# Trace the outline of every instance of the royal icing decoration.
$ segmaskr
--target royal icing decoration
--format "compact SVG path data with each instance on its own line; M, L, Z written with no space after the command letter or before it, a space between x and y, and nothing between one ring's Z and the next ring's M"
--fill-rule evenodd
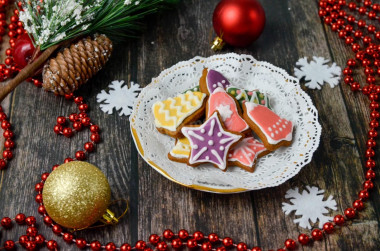
M228 155L228 161L235 162L235 161L239 163L244 166L251 168L253 167L259 154L262 153L267 150L263 144L252 137L247 137L249 138L245 138L241 141L234 147L233 147Z
M190 155L191 149L189 140L186 138L181 138L177 140L176 144L172 150L170 151L170 155L176 158L180 158L180 159L184 158L187 159Z
M229 86L231 87L227 87L226 91L230 94L234 96L241 106L246 102L250 102L258 104L263 105L271 109L270 102L268 97L267 94L262 93L256 90L250 91L245 90L237 87Z
M177 127L188 117L202 107L204 99L206 98L206 94L199 92L193 92L189 91L184 94L181 94L176 97L154 103L152 108L155 120L156 127L166 129L170 131L176 131Z
M205 123L198 127L183 127L182 132L189 140L191 148L191 153L188 162L191 165L203 163L211 163L215 165L222 170L225 170L227 167L227 154L233 144L239 141L243 137L240 135L234 134L225 130L224 129L219 119L217 111L212 116L205 121Z
M198 84L197 86L194 87L185 91L184 93L186 93L188 91L196 92L200 92L200 88Z
M220 72L213 70L209 70L206 78L207 88L210 94L213 93L216 88L220 87L224 89L231 84L229 82Z
M244 103L248 117L260 130L265 136L268 143L272 145L275 145L282 141L291 141L292 139L293 126L292 122L287 120L280 117L275 113L266 107L264 106L249 102Z
M216 111L218 111L227 130L238 132L242 132L248 129L249 127L245 120L240 116L238 112L237 105L234 99L221 88L217 88L210 96L208 102L208 117Z

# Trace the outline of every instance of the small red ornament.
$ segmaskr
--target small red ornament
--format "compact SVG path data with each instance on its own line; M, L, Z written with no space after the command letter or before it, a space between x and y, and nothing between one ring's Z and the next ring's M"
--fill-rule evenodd
M19 68L24 68L29 62L35 50L34 46L28 34L22 34L16 41L13 56L14 54L14 61Z
M266 19L264 10L259 1L255 0L222 0L216 7L213 14L213 24L215 32L218 36L214 42L212 49L215 50L219 50L224 46L224 42L233 46L240 47L245 47L249 45L260 36L264 28Z

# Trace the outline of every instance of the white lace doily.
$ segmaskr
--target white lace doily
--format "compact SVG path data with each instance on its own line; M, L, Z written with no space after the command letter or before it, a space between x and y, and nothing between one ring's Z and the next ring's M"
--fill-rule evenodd
M290 76L283 70L268 63L255 60L251 55L226 54L216 55L208 58L196 57L188 61L181 62L164 71L145 88L144 88L135 104L133 112L130 118L133 136L139 152L146 162L169 179L185 186L200 190L221 193L229 193L260 189L279 185L297 174L301 168L310 162L313 154L319 144L321 132L321 127L318 121L318 113L310 98L300 87L298 80ZM280 116L292 121L294 125L293 142L290 147L283 147L270 154L259 159L255 171L250 173L237 167L229 167L226 173L210 165L204 165L194 168L181 163L173 162L167 158L167 154L175 144L175 139L158 132L155 127L153 115L151 108L156 101L175 96L197 85L204 67L217 70L227 77L233 85L250 90L257 89L269 95L273 110Z

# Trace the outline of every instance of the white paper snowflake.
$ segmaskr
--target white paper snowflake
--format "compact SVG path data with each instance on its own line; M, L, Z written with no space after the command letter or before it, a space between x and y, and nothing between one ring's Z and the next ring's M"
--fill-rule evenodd
M307 186L302 193L299 193L299 188L291 189L288 190L285 196L286 199L290 199L290 203L282 202L282 209L287 216L293 211L295 211L295 216L302 216L294 219L294 223L298 223L300 227L310 229L318 220L320 229L325 222L333 220L333 218L325 214L329 214L329 209L333 210L337 210L337 204L332 195L331 195L324 201L324 190L319 190L319 187L313 187Z
M324 57L319 57L313 56L313 60L309 62L306 57L302 58L297 61L296 65L301 67L299 69L295 67L294 72L295 76L300 80L304 77L306 82L305 86L311 89L321 89L321 86L324 85L324 82L328 83L330 86L332 88L339 84L341 73L341 68L334 63L331 66L325 65L330 61L323 58Z
M112 114L114 109L119 112L119 116L129 116L132 112L134 103L139 94L142 89L137 83L131 82L128 89L128 85L124 85L124 81L113 81L109 86L109 90L108 94L105 90L100 91L102 92L97 95L97 102L100 103L100 107L102 111L108 114Z

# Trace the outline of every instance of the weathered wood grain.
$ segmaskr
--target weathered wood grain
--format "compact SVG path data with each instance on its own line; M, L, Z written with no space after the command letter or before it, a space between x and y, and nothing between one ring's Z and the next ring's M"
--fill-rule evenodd
M232 195L220 195L201 192L185 188L168 180L152 169L139 157L131 137L128 118L101 113L95 96L113 80L135 81L145 86L163 70L180 61L187 60L197 55L206 57L214 54L210 49L212 26L211 17L218 0L183 0L178 7L147 19L147 27L140 38L116 46L115 52L103 71L78 91L78 95L83 95L91 109L89 117L102 128L102 142L88 160L103 170L110 182L114 199L129 199L130 210L117 226L96 230L88 230L76 234L89 240L97 239L104 244L112 240L118 245L127 242L134 244L139 239L147 240L152 232L160 234L168 227L174 231L184 228L191 231L200 230L206 233L217 232L221 237L229 236L238 242L244 240L250 247L261 246L266 250L280 248L286 238L296 238L300 232L309 232L293 224L294 215L285 216L280 207L288 188L317 185L337 199L339 213L349 206L356 197L363 180L363 156L368 128L368 100L360 94L353 94L345 84L332 89L326 85L321 91L305 89L318 109L323 130L320 146L309 165L305 166L297 176L278 187ZM16 89L3 105L6 109L14 126L16 144L15 157L7 170L1 173L4 177L0 186L0 216L14 216L19 212L37 216L37 205L34 201L34 186L43 172L50 171L52 166L63 162L66 157L73 156L89 138L89 131L84 131L69 139L55 135L53 131L56 117L76 112L76 106L71 102L36 88L26 83ZM267 14L267 25L261 37L250 47L242 49L228 47L221 53L230 52L245 53L283 68L292 74L296 61L301 57L322 56L336 62L343 67L350 54L348 47L322 23L318 15L317 0L261 1ZM380 213L379 186L376 190L363 213L346 228L337 229L336 233L323 240L301 250L378 250L380 244L379 217ZM55 236L38 218L40 231L49 239L58 239L61 251L74 249ZM0 234L0 246L6 239L16 239L25 232L25 227L17 227ZM119 204L111 208L119 214L123 211L123 205Z

